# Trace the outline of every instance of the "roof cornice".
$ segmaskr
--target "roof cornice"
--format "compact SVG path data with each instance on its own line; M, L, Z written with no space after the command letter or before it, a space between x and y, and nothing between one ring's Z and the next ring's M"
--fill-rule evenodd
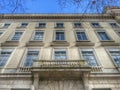
M0 19L113 19L114 17L110 15L104 14L83 14L85 15L81 14L1 14L0 17Z

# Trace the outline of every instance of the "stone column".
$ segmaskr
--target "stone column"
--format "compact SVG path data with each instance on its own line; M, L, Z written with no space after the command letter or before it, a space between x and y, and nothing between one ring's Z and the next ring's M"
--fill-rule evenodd
M89 86L89 82L88 78L89 72L83 72L83 78L84 90L88 90L89 89L88 84Z
M34 80L33 84L34 86L34 90L38 90L39 80L39 73L34 73Z

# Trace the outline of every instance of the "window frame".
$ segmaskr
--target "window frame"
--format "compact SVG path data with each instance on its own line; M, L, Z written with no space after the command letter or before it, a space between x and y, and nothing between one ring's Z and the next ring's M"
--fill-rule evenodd
M23 37L24 31L22 30L17 30L15 31L14 31L8 40L9 41L21 41L22 37ZM12 40L12 39L14 36L16 32L22 32L22 34L19 39L20 40Z
M109 22L109 25L113 28L119 28L120 27L118 23L114 22ZM116 24L116 26L112 26L111 24Z
M22 22L20 23L18 28L27 28L29 24L28 22ZM25 26L23 26L23 24L28 24Z
M112 56L110 52L109 53L109 49L111 49L115 50L113 49L118 50L120 51L120 49L118 48L116 48L112 47L114 48L110 47L112 48L107 48L105 49L109 57L115 66L116 67L120 67L120 66L117 65Z
M83 28L83 24L80 22L74 22L73 24L73 28ZM80 26L76 27L75 24L80 24Z
M98 22L92 22L89 24L93 27L91 28L101 28L101 24ZM98 24L98 26L94 26L93 24Z
M69 49L65 48L59 47L61 48L53 48L52 53L52 60L55 60L55 51L57 50L61 50L59 51L64 50L66 53L66 59L64 60L69 60L68 54L68 50ZM60 58L60 60L61 60L61 59Z
M113 41L113 40L108 33L104 30L95 30L95 32L99 40L103 42L108 41ZM97 33L100 32L105 32L105 33L110 40L102 40L99 34Z
M97 55L94 49L92 48L88 48L90 47L86 48L79 48L79 53L81 57L82 60L85 60L82 53L82 50L88 51L91 50L92 51L94 56L96 60L97 65L95 66L90 66L93 67L97 67L101 66L101 64ZM88 64L89 65L88 61L86 60Z
M76 41L90 41L88 36L85 30L76 30L74 31L75 35ZM78 40L77 33L78 32L84 32L87 39L88 40Z
M55 29L54 33L53 37L54 35L53 40L56 41L66 41L66 34L65 30L56 30ZM64 40L56 40L56 32L64 32Z
M37 28L46 28L46 23L44 22L40 22L37 24ZM41 26L43 23L44 25L41 27Z
M64 23L62 22L56 22L55 27L56 28L64 28ZM63 24L59 26L58 24Z
M14 50L13 48L2 48L0 49L0 53L1 55L1 51L11 51L11 53L7 59L4 65L2 66L0 66L2 68L6 66L9 62L11 59L12 56L13 58Z
M35 30L32 35L31 40L32 41L44 41L45 37L45 31L43 30ZM43 32L43 39L41 40L34 40L35 34L37 32Z
M20 65L22 67L33 67L31 66L24 66L25 60L26 62L27 55L29 50L32 51L39 51L38 58L38 60L40 60L41 54L40 55L41 51L41 48L31 48L33 47L25 49L24 54L22 58L22 61Z

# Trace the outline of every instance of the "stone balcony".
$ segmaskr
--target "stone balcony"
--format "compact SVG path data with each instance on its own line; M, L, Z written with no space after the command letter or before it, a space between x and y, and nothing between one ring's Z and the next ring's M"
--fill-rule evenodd
M45 78L43 79L52 78L52 79L55 78L53 79L58 78L56 79L65 78L72 78L70 79L74 78L78 78L82 77L83 73L86 72L87 72L87 73L91 71L91 68L85 60L36 60L35 62L34 60L33 68L32 66L31 70L33 74L39 73L40 78Z

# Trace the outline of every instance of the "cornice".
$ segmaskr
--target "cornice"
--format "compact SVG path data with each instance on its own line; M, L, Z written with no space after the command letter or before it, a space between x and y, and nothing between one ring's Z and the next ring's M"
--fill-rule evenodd
M1 14L0 17L0 19L113 19L114 17L110 15L104 14L83 14L85 15L81 14Z

